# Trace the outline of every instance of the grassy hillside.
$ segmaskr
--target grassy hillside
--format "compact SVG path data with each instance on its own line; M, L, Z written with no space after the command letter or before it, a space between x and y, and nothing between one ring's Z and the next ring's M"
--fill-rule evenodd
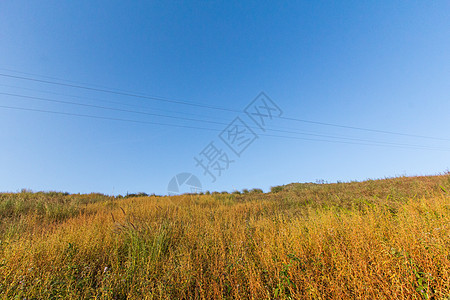
M116 299L333 299L347 298L368 299L450 299L450 175L428 177L406 177L362 182L330 184L295 184L274 188L272 193L193 195L169 197L132 197L118 199L97 194L85 195L69 195L61 193L30 193L0 194L0 297L6 299L76 299L83 298Z

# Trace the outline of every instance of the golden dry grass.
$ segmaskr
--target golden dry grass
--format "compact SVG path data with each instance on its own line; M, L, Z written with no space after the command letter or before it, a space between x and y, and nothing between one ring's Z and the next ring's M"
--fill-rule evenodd
M0 296L5 299L88 299L380 299L450 299L450 195L450 176L444 175L429 177L406 177L373 181L321 185L311 184L295 184L286 186L277 193L236 195L187 195L172 197L143 197L120 199L98 195L71 195L35 193L0 194Z

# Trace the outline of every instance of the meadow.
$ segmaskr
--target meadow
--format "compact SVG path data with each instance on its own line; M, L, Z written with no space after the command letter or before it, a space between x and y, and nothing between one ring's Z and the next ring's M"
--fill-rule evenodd
M0 193L0 298L5 299L450 299L450 174L436 176L392 178L359 182L324 184L302 183L276 187L266 194L256 190L243 193L220 193L166 197L148 196L111 197L99 194L86 195L51 192L33 192L25 190L19 193Z

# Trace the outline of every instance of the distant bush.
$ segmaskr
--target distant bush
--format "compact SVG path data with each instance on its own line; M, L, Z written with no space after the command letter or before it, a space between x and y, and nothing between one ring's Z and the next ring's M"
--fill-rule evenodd
M233 191L232 194L241 194L241 192L236 190L237 191Z
M162 195L158 195L154 193L153 193L148 196L153 197L164 197Z
M49 191L47 192L38 192L52 197L57 196L67 196L71 194L67 192L65 192Z
M127 194L124 198L142 197L148 197L149 195L149 194L142 192L138 193Z
M280 192L285 188L282 186L273 186L275 187L271 187L271 193L276 193Z
M242 192L244 194L248 194L249 192L249 190L247 189L243 189Z
M249 192L254 193L264 193L262 189L256 188L253 189Z

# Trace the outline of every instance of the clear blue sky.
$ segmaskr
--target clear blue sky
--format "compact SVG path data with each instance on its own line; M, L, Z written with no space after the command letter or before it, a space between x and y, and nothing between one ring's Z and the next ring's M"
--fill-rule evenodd
M446 1L298 1L294 2L230 1L176 1L0 1L0 74L92 87L97 87L228 109L227 111L133 97L15 78L0 75L0 191L16 191L22 189L114 193L141 192L165 194L171 177L182 172L192 173L200 179L204 190L231 190L258 187L268 191L270 186L321 179L331 182L406 175L433 174L446 171L450 166L450 3ZM266 127L303 133L262 132L242 111L262 90L281 108L284 117L439 138L443 140L389 134L273 118ZM218 133L238 116L259 136L238 158L219 138ZM234 160L214 183L195 164L194 159L212 141ZM5 106L112 118L104 119L5 108ZM111 120L124 119L213 129L218 131ZM86 106L46 101L42 98L91 105ZM168 118L149 114L163 114L179 118ZM187 121L179 117L211 122ZM266 135L290 136L296 139ZM398 146L398 144L428 147ZM117 109L106 110L97 106Z

